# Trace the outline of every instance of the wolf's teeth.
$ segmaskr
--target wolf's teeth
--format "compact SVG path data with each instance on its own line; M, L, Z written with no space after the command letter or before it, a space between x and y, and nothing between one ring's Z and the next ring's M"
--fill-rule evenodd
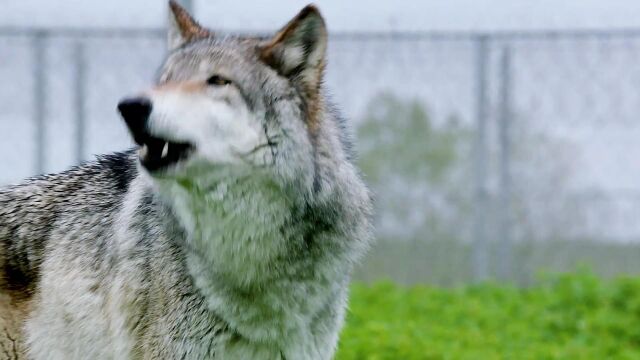
M148 153L148 148L146 144L144 144L139 150L139 156L142 158L146 157Z
M165 143L162 150L161 157L161 158L165 158L168 154L169 144L170 143L166 142Z

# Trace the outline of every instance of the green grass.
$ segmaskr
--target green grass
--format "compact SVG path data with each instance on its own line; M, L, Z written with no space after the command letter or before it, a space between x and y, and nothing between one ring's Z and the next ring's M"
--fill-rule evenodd
M353 286L347 323L341 337L337 359L603 359L640 359L640 279L624 278L604 281L588 272L577 275L548 276L529 288L519 288L487 284L449 289L423 286L403 287L386 281L369 285L357 284Z

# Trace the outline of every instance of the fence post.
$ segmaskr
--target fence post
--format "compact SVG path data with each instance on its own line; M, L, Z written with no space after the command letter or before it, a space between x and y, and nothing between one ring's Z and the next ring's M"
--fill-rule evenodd
M511 48L506 44L503 49L500 64L500 76L499 97L500 101L498 122L499 130L500 176L499 181L500 191L498 208L499 222L499 237L498 257L499 261L498 268L498 272L501 279L506 280L511 277L512 261L511 214L511 181L510 160L511 145L510 138L510 125L512 113L511 106L512 93L511 72Z
M32 72L34 77L33 86L33 115L34 131L35 153L34 161L35 163L34 170L36 174L40 174L44 173L46 164L46 136L47 132L45 120L45 114L47 98L46 93L46 75L45 71L46 61L46 46L47 34L42 31L35 33L32 42L33 67Z
M86 81L86 70L85 43L81 40L79 40L74 44L73 61L75 68L74 100L75 116L75 147L76 163L81 163L84 159L86 153L85 144L86 127L85 126L86 117L85 108L85 101L86 91L85 87Z
M481 281L486 279L488 275L488 249L486 229L488 207L487 202L486 176L487 158L486 140L488 89L488 44L489 40L488 35L479 35L476 39L476 47L475 68L476 82L475 86L476 98L476 125L475 138L472 157L474 162L475 188L475 212L473 242L473 274L476 281Z

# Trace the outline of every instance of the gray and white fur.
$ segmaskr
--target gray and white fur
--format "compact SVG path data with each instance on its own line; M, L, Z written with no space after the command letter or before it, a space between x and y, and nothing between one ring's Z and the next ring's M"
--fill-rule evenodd
M349 131L327 100L322 83L327 39L324 21L315 7L309 5L272 38L218 36L197 24L183 9L171 1L170 51L154 87L120 103L120 110L139 148L109 155L58 174L39 176L0 190L0 359L328 359L333 357L344 318L351 270L367 248L371 237L369 193L354 165Z

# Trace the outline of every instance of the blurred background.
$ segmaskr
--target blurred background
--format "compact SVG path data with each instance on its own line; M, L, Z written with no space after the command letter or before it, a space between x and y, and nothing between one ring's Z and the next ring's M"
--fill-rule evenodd
M359 163L376 195L377 243L355 276L360 283L373 284L385 279L395 284L451 288L489 282L526 289L538 283L541 273L586 271L596 279L636 275L640 270L640 151L640 4L635 0L541 0L359 1L317 0L331 31L326 81L333 100L350 120L358 139ZM3 0L0 16L0 149L0 184L8 184L38 173L59 171L99 154L132 146L114 107L120 98L149 86L165 52L166 1L106 1ZM277 30L307 2L303 1L228 1L182 0L203 24L223 32L263 33ZM640 332L631 340L640 345ZM577 292L584 288L582 275Z

